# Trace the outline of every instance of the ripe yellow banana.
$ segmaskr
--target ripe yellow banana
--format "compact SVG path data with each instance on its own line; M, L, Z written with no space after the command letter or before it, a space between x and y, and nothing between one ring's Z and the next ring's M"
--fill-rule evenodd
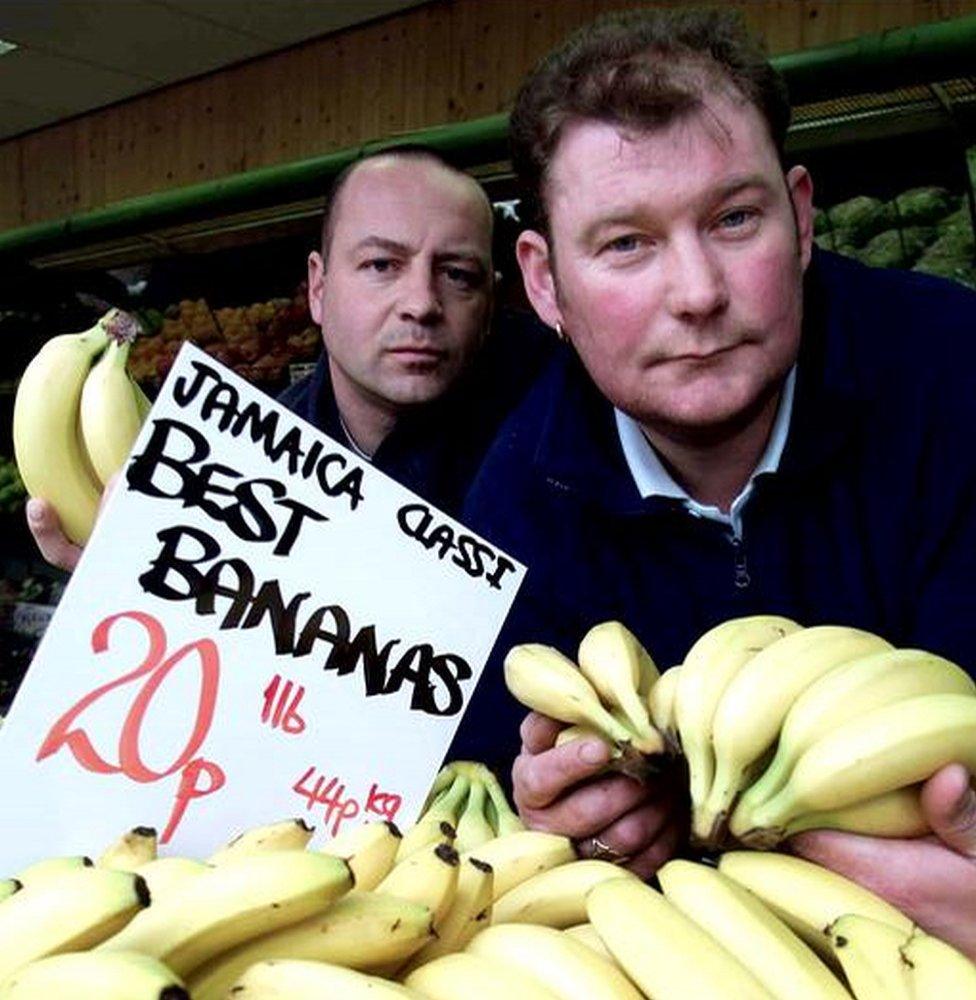
M18 891L23 887L21 882L14 878L0 879L0 902L8 898Z
M513 888L496 900L492 913L492 924L513 923L542 925L558 929L567 928L586 920L586 895L596 884L613 878L636 877L628 871L606 861L592 860L573 861L534 875Z
M22 886L34 886L50 881L60 879L64 874L68 874L80 869L90 867L94 864L89 856L80 855L76 856L56 856L43 859L32 864L22 869L13 876Z
M694 806L693 829L699 838L710 843L718 843L728 814L739 791L747 785L752 771L774 745L787 712L801 691L837 665L871 653L892 648L884 639L865 631L841 626L824 625L801 629L776 641L749 659L730 682L720 698L711 725L716 768L712 788L703 804Z
M647 699L650 718L654 725L662 734L669 749L672 753L680 749L680 739L678 734L674 711L676 691L680 677L681 665L675 665L663 671L657 681L652 685Z
M632 743L642 753L653 754L662 752L664 748L663 738L650 722L645 696L641 697L641 687L648 691L659 675L655 664L639 640L620 622L610 621L596 625L587 632L580 644L577 656L580 671L589 681L606 707L618 710L615 717L633 732Z
M135 950L156 957L184 976L217 954L251 938L288 926L319 912L352 888L352 875L347 863L339 859L313 852L293 850L262 853L230 859L185 884L182 890L162 899L139 914L117 934L101 946L104 950Z
M381 882L392 869L402 837L397 827L390 821L367 822L345 831L321 846L321 853L343 858L348 862L353 874L356 891L369 891Z
M410 855L395 865L388 874L375 888L376 893L385 894L427 906L432 912L435 931L447 913L453 900L457 886L460 859L456 850L448 843L440 843Z
M612 716L600 701L597 692L572 661L554 648L540 644L524 644L513 648L505 658L504 669L506 683L510 692L526 707L568 724L581 724L596 730L612 741L624 744L632 742L636 738L629 729Z
M704 930L655 890L635 879L619 879L601 883L593 888L587 898L588 916L604 943L631 980L648 996L660 1000L682 1000L693 997L697 1000L771 1000L771 995L745 967Z
M89 372L83 384L79 410L82 439L96 474L102 486L123 467L143 422L142 405L136 394L136 386L125 368L131 344L113 339Z
M147 956L132 952L105 953L99 952L78 952L47 957L28 964L0 983L0 1000L41 1000L45 998L90 998L100 1000L191 1000L182 980L162 963Z
M488 925L491 919L493 890L493 873L491 866L474 858L469 858L461 863L455 895L449 910L437 927L436 938L423 946L399 973L400 978L414 969L442 955L462 950L480 929Z
M606 947L596 930L588 921L566 928L563 932L589 947L598 955L611 963L616 964L616 960Z
M681 667L674 694L674 718L681 746L689 767L689 790L694 809L700 810L710 792L715 772L715 752L713 748L713 720L722 695L745 664L757 654L786 636L800 630L800 626L790 619L772 615L757 615L727 620L705 632L690 648ZM703 840L711 832L698 825L696 832Z
M454 845L457 850L462 852L472 850L495 837L495 831L489 822L486 814L487 802L486 786L479 780L472 780L465 806L458 820Z
M806 860L774 852L734 851L723 854L719 861L719 871L752 892L760 899L823 958L830 962L835 961L824 930L839 917L849 913L855 913L886 923L907 935L912 929L912 922L894 907L870 891L838 874Z
M976 998L976 965L971 960L951 946L935 937L917 931L901 949L901 956L910 969L909 978L913 991L912 1000L931 997L940 1000Z
M37 959L64 952L85 950L97 945L123 927L150 902L145 883L140 877L129 873L91 867L84 867L24 888L4 901L0 909L0 982L16 970Z
M673 859L658 869L657 876L666 898L748 967L767 990L778 1000L849 1000L849 994L813 951L782 921L754 895L712 867L681 859Z
M413 826L404 832L396 853L396 863L400 862L416 852L441 842L446 839L453 841L456 837L456 826L470 787L470 781L463 772L454 771L450 786L441 791Z
M13 425L14 451L19 472L28 492L49 502L57 513L67 537L77 544L84 544L89 537L97 515L102 486L93 471L81 436L79 410L82 388L94 358L108 343L110 332L117 332L132 322L125 314L113 308L90 329L76 334L63 334L50 339L29 363L20 380L14 404Z
M882 707L827 733L800 756L786 784L774 796L751 811L753 827L768 830L781 829L803 813L842 808L924 780L948 763L963 763L971 773L976 773L976 696L954 694L932 694L911 698Z
M923 650L897 649L872 654L838 666L813 683L799 695L785 717L773 760L762 775L743 794L739 806L745 813L769 798L783 787L798 759L818 739L847 722L863 717L867 712L910 697L938 693L976 694L976 685L966 672L950 661Z
M399 984L338 966L322 962L305 960L276 959L262 961L251 966L230 989L235 1000L321 1000L325 997L341 997L345 1000L394 1000L405 998L423 999L423 995Z
M167 856L153 859L139 866L136 871L146 882L152 902L156 903L174 892L178 892L185 882L210 870L210 865L192 858L177 856Z
M497 900L516 886L536 874L577 859L571 840L565 836L532 830L523 830L499 837L482 845L470 854L464 855L462 859L473 856L490 865L494 872L493 885L494 899Z
M157 857L157 832L153 827L139 826L126 832L100 855L96 862L97 866L126 871L133 871Z
M442 956L412 971L404 980L404 985L433 1000L472 1000L474 996L481 1000L559 1000L558 996L530 977L497 961L464 951Z
M231 986L255 962L278 958L306 959L326 962L370 973L386 967L401 965L435 936L429 907L372 892L350 892L322 912L289 927L249 940L212 958L187 976L187 985L194 1000L224 1000Z
M911 936L888 925L857 914L848 914L837 919L826 931L834 952L857 1000L913 1000L917 998L962 997L964 993L913 993L909 967L903 958L902 947Z
M585 945L553 928L515 923L488 927L473 938L465 950L514 969L539 982L562 1000L641 1000L641 995L615 965L600 957Z
M306 847L314 832L314 827L308 826L302 818L291 818L251 828L236 836L206 859L210 865L218 865L241 857L268 852L301 850Z

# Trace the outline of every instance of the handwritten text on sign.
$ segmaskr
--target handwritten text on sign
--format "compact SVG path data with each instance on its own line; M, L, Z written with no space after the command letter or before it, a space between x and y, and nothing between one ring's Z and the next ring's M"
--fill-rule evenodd
M46 854L96 852L130 826L154 825L172 852L207 854L241 828L291 815L310 815L321 841L352 819L385 818L411 822L449 743L524 572L512 560L281 407L189 345L181 353L62 600L0 736L0 754L11 811L0 832L0 870L12 870Z

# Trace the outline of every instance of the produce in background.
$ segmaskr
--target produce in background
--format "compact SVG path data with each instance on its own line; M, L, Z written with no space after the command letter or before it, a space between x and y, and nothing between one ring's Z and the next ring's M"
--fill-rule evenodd
M119 310L111 309L89 331L59 335L46 342L27 367L20 380L15 399L13 422L14 451L20 474L30 495L47 500L54 508L69 539L79 545L87 541L95 521L104 481L100 478L116 460L120 463L132 444L139 422L133 415L139 405L129 376L113 362L109 378L93 360L110 342L127 343L136 335L136 320ZM83 436L82 398L88 377L94 377L87 406L90 440L99 447L101 470L97 472Z
M0 513L14 514L19 512L25 503L27 492L14 460L0 455Z
M394 865L397 835L388 823L369 823L350 828L318 848L286 846L293 819L258 825L228 842L247 846L215 866L181 856L158 857L139 866L146 873L166 862L182 863L183 877L153 897L138 876L87 865L83 856L45 860L25 867L31 884L0 881L8 895L0 901L0 1000L142 1000L225 1000L229 997L391 996L565 1000L691 1000L765 998L840 1000L849 988L857 1000L892 1000L899 994L879 992L864 970L893 968L892 943L908 963L905 976L912 998L973 998L976 966L949 945L924 933L893 907L854 883L813 863L776 853L741 851L720 856L719 869L685 860L669 861L659 872L662 893L606 862L578 861L568 838L523 829L492 838L452 866L431 845ZM464 774L468 789L486 769L476 762L452 762L439 775L430 799L437 800ZM357 867L385 880L390 892L350 887ZM116 860L132 839L129 830L98 856ZM434 864L456 873L456 878L430 878ZM146 836L140 834L139 855L147 856ZM344 861L329 855L329 849L350 853Z

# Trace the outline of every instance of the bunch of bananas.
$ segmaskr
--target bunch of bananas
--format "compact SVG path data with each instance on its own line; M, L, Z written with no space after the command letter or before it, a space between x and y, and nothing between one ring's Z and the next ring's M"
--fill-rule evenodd
M151 404L127 372L126 364L131 344L138 331L138 320L119 310L111 309L89 330L56 336L46 342L24 371L18 386L14 405L13 428L15 459L28 492L53 504L67 537L78 545L87 542L97 515L101 494L107 481L122 467Z
M158 856L155 830L138 826L107 847L94 862L83 856L46 858L0 882L0 1000L194 1000L340 997L537 1000L678 1000L772 998L787 1000L921 1000L976 997L976 966L945 943L922 932L895 908L847 879L805 861L776 853L741 851L722 854L718 868L678 859L660 869L660 893L617 865L576 858L571 842L562 836L520 828L490 771L475 762L454 762L439 774L426 812L404 836L389 822L363 823L310 850L313 829L297 818L248 829L205 859ZM480 784L492 805L484 815L507 819L490 838L459 852L459 832L472 789Z
M655 752L621 707L620 677L634 677L639 701L661 746L683 756L687 766L694 838L711 851L728 846L730 839L762 850L806 828L832 828L881 836L912 837L928 832L919 798L921 784L946 763L960 762L976 774L976 684L953 662L919 649L898 649L872 632L829 624L804 628L790 619L769 614L727 620L701 635L681 662L642 687L632 664L651 660L620 623L606 623L590 630L579 651L579 668L556 650L535 644L515 647L506 659L506 682L521 703L570 724L556 742L596 732L619 748ZM604 658L595 658L587 645L595 635ZM613 655L618 660L616 673L603 664ZM617 678L612 693L606 681L609 677Z

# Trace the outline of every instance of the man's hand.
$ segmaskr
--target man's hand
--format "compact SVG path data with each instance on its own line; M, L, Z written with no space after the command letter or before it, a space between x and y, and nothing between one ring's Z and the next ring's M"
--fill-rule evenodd
M601 773L610 758L607 745L595 740L577 740L555 748L555 739L563 725L537 713L530 713L521 726L522 750L513 767L513 787L515 803L527 827L568 835L576 841L581 857L612 857L644 879L653 874L675 851L686 831L687 819L680 806L680 792L665 781L658 787L651 787L617 773Z
M44 559L50 564L69 572L74 570L81 556L82 548L69 540L62 530L59 518L55 510L48 502L38 498L30 498L26 505L26 512L28 527Z
M790 846L796 854L843 874L885 898L930 933L950 943L976 961L976 800L967 769L955 764L941 769L924 785L921 803L934 835L914 840L889 840L832 831L807 832L790 839Z

